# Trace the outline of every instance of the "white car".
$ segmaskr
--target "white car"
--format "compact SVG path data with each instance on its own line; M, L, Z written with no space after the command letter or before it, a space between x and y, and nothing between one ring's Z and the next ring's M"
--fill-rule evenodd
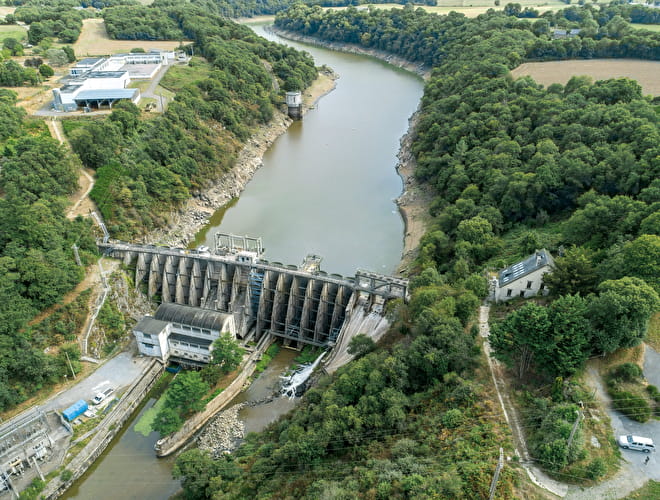
M97 405L99 404L112 394L114 393L114 389L113 388L109 388L105 390L96 394L92 401L93 404Z
M631 435L621 435L618 440L618 444L625 449L629 449L641 451L648 453L655 451L655 447L652 439L648 438Z

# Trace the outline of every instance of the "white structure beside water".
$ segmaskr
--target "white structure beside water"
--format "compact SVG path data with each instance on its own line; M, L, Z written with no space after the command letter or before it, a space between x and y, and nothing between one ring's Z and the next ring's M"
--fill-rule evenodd
M144 316L133 329L140 353L149 356L158 357L162 362L175 361L183 365L202 366L210 361L213 343L223 333L229 333L235 339L236 331L233 315L212 310L170 303L165 303L160 305L154 316Z
M497 278L492 279L490 285L490 299L496 302L503 302L518 297L526 298L538 295L538 294L547 295L549 291L543 284L543 275L552 271L554 264L552 257L547 250L543 249L537 251L523 260L512 265L500 271Z

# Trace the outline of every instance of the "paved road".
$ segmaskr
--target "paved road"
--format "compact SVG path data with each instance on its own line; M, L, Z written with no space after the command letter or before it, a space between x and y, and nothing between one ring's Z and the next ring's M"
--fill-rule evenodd
M623 460L622 466L618 473L611 479L592 488L584 489L571 486L566 498L572 500L615 499L624 497L631 492L641 487L650 479L660 482L660 458L658 452L649 454L637 451L621 449ZM660 443L660 421L652 419L645 423L636 422L611 409L610 399L594 370L593 374L599 398L605 402L605 407L610 418L614 436L632 434L652 438L657 447ZM660 354L647 345L645 350L644 373L649 383L660 387ZM651 459L645 466L644 461L648 455Z
M118 392L130 385L137 378L148 363L149 359L144 357L134 357L129 353L123 352L107 361L89 376L70 388L56 395L40 406L43 411L62 410L81 399L90 400L98 391L112 386Z

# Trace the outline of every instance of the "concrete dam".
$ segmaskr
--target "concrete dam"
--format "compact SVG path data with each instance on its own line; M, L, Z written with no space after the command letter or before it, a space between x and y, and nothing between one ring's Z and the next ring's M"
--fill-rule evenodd
M347 278L320 270L320 257L310 254L301 266L285 265L260 259L261 240L218 234L215 253L211 254L207 248L195 250L111 242L98 244L99 250L109 256L122 259L126 266L135 266L135 287L146 284L147 295L164 303L175 303L233 314L238 337L258 342L266 333L282 339L285 344L297 348L309 345L324 347L334 346L346 321L357 306L372 313L382 314L384 303L390 299L400 298L406 301L408 296L408 280L365 271L357 271L355 277ZM241 238L240 246L235 246L236 238Z

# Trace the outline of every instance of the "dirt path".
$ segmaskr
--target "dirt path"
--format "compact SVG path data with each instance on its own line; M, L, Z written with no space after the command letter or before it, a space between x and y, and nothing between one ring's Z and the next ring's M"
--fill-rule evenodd
M67 213L67 218L73 219L79 215L84 216L88 216L90 212L96 210L94 202L88 197L94 185L93 172L81 167L78 182L79 188L69 199L72 204ZM63 128L61 122L54 119L46 120L46 123L52 136L56 139L63 145L70 149L70 145L64 134Z
M511 429L513 439L517 455L521 456L521 463L531 481L538 486L560 497L564 497L568 490L568 485L554 480L532 464L524 434L522 430L521 421L516 408L509 399L510 389L503 374L503 369L499 362L491 357L491 350L488 338L490 333L489 324L489 305L482 305L479 310L479 323L480 335L484 340L483 346L486 354L493 381L504 416Z

